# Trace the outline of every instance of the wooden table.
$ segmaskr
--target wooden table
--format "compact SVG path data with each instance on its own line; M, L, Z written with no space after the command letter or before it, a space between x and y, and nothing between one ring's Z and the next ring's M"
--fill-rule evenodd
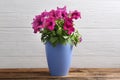
M44 68L17 68L15 69L0 69L0 80L120 80L120 68L74 68L70 69L70 72L68 76L63 76L59 77L55 76L50 76L48 69Z

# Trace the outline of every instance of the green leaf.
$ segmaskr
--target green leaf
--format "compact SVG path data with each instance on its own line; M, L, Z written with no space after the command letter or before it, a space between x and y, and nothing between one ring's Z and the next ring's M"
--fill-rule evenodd
M58 39L58 37L50 37L50 41L53 45Z
M61 44L65 44L65 39L61 37L59 37L59 41Z
M59 29L58 31L57 29L57 34L60 35L62 35L62 31Z
M68 39L70 37L68 36L63 36L64 39Z
M71 39L69 37L68 42L69 44L73 45L73 43Z
M55 36L56 35L55 31L52 31L52 35Z

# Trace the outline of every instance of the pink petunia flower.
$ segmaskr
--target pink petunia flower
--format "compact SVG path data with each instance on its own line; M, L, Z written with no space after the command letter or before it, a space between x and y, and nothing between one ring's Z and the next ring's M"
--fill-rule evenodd
M71 13L71 17L72 19L76 19L81 18L80 12L79 12L76 10Z
M59 10L56 10L55 15L56 13L56 19L58 19L62 18L61 13Z
M50 30L50 31L54 30L55 25L55 21L53 17L52 19L51 17L47 19L46 18L45 24L46 22L46 28Z
M56 11L55 10L51 10L49 13L49 17L56 19Z
M71 18L65 18L64 28L63 26L64 30L67 30L69 35L76 30L74 29L73 25L73 22Z
M44 20L44 19L41 15L37 15L33 20L32 27L33 25L34 33L38 33L36 32L40 31L41 28L44 28L43 24Z
M79 40L79 42L82 42L82 37L80 37Z
M59 18L64 18L68 16L67 14L66 7L65 5L63 8L61 8L57 7L56 13L57 11L56 15L57 13Z
M41 16L45 18L46 17L48 17L49 12L44 11L44 12L41 13Z
M68 33L69 35L73 33L75 31L74 27L70 27L72 28L69 28Z

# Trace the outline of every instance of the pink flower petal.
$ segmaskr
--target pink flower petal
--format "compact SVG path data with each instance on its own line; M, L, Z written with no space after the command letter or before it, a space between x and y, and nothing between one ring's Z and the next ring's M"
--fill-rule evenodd
M54 30L55 25L55 21L54 18L49 18L47 19L46 20L46 28L50 30L50 31Z
M76 10L72 12L71 17L72 19L76 19L81 18L80 12L79 12Z

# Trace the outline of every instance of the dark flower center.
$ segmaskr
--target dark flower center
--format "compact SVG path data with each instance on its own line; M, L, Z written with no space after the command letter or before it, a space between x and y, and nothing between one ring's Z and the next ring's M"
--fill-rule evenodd
M66 14L62 13L62 17L65 17L65 15Z
M52 25L54 23L50 22L49 25Z
M40 21L39 24L42 25L43 23L44 22Z

